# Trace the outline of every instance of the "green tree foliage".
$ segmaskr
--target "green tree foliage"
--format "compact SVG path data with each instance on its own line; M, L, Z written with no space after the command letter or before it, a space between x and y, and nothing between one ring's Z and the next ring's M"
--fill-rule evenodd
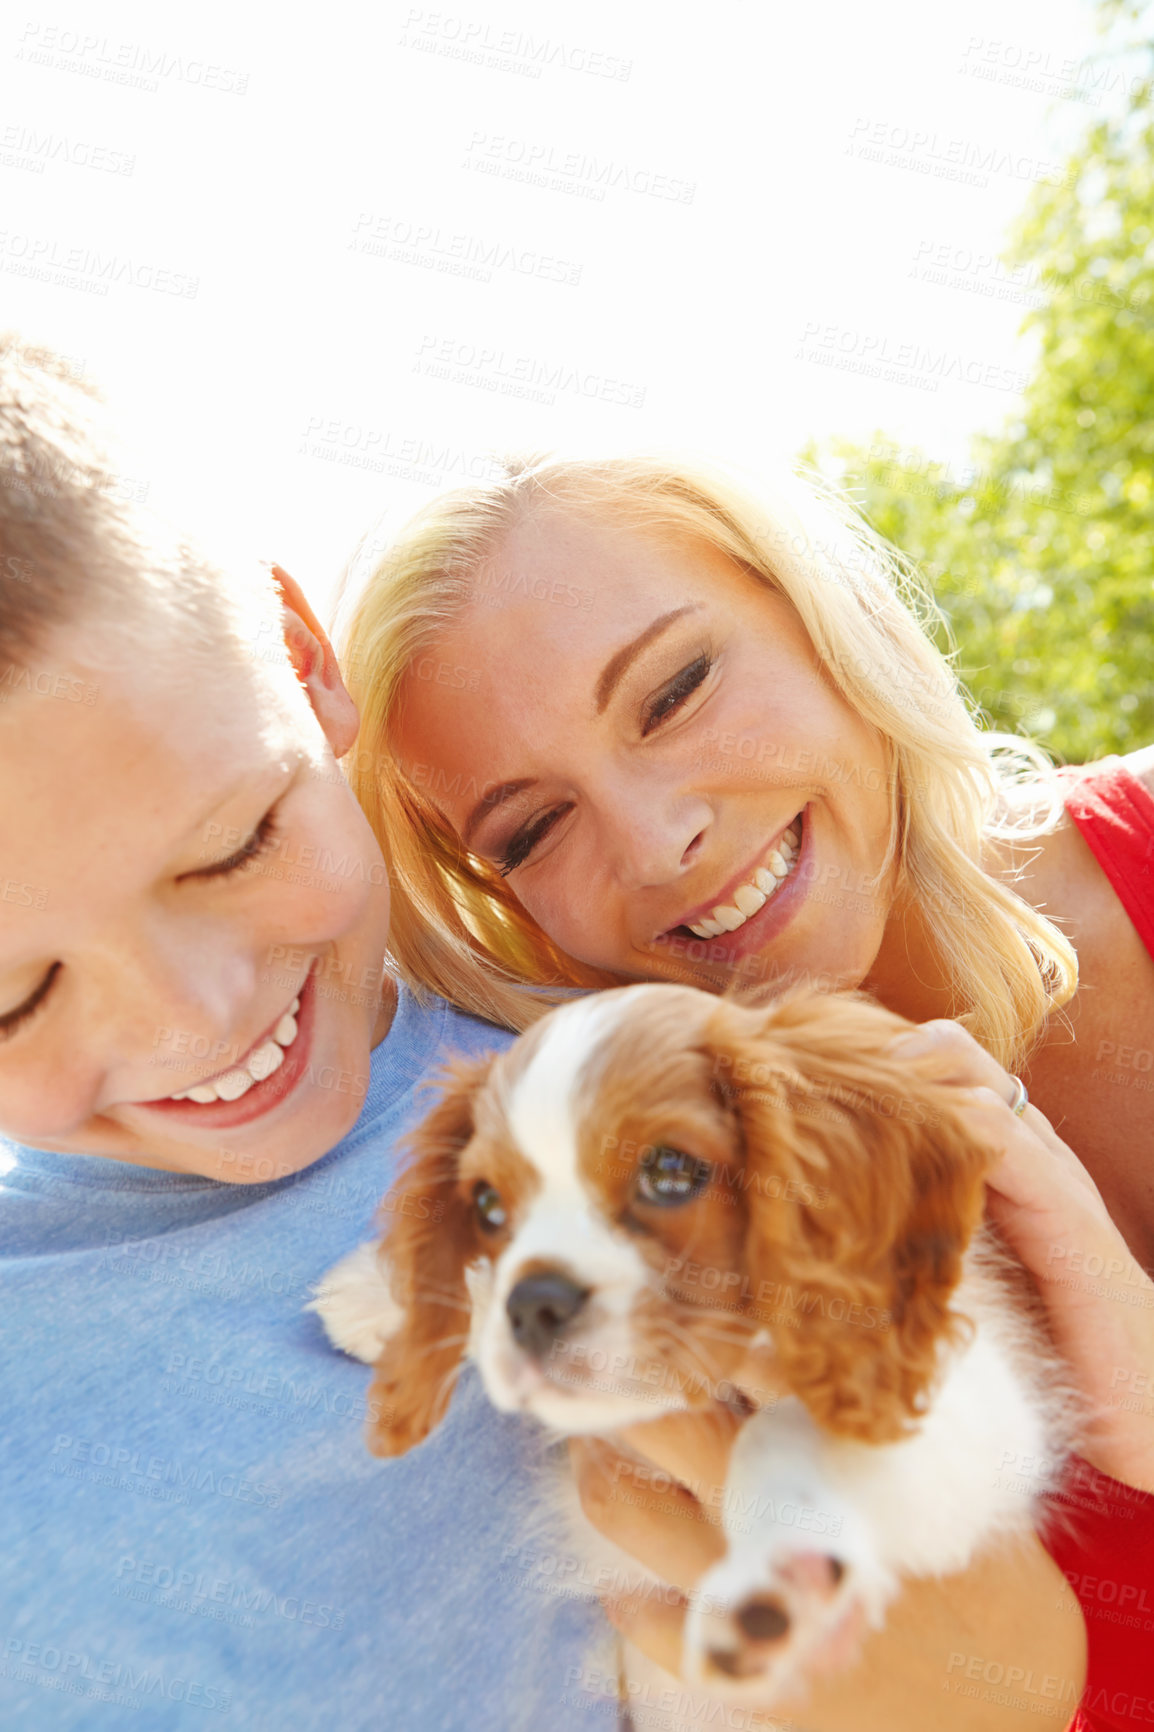
M918 564L931 586L957 648L957 665L992 727L1032 734L1060 756L1076 763L1154 741L1154 110L1148 51L1126 50L1126 109L1092 125L1059 183L1036 189L1019 224L1006 262L1033 307L1025 321L1039 354L1019 414L1001 433L976 440L970 465L952 471L877 434L868 448L835 442L807 455L850 490L874 525ZM1125 1L1103 7L1108 21L1133 20L1149 9Z

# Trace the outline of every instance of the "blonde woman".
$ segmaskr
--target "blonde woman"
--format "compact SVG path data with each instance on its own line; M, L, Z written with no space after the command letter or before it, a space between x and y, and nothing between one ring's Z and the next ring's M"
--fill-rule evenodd
M1086 1452L1109 1480L1094 1481L1097 1498L1154 1491L1154 1435L1143 1397L1154 1362L1153 1291L1140 1263L1154 1263L1154 1198L1145 1157L1154 1142L1146 1069L1154 1017L1154 880L1141 874L1154 857L1154 753L1079 779L1053 776L1040 754L982 733L919 619L926 617L912 575L846 511L793 483L770 498L701 463L635 458L511 464L505 481L443 495L418 516L378 564L351 617L344 659L364 725L353 782L388 860L395 898L391 942L404 975L473 1013L522 1027L561 991L657 977L769 995L795 980L868 990L946 1050L975 1120L1005 1156L991 1185L991 1212L1038 1278L1058 1334L1099 1416ZM647 1428L635 1444L684 1482L723 1470L724 1440L685 1425ZM685 1588L708 1559L681 1524L631 1515L630 1544ZM1090 1686L1081 1713L1136 1653L1136 1637L1100 1615L1090 1624ZM1104 1576L1121 1522L1100 1523L1096 1536L1054 1545L1077 1589ZM1154 1505L1134 1496L1125 1512L1130 1582L1154 1582ZM615 1615L655 1655L669 1657L672 1633L652 1612ZM582 1462L590 1509L621 1536L620 1521L588 1451ZM940 1701L949 1665L930 1665Z

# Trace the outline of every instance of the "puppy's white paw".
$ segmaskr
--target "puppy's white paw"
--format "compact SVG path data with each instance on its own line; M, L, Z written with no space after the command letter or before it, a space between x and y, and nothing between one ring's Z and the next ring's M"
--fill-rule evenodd
M351 1356L370 1364L378 1361L387 1342L402 1321L402 1311L393 1298L388 1284L387 1267L378 1254L375 1242L365 1242L329 1270L312 1291L317 1295L305 1308L318 1314L333 1345Z
M870 1627L879 1625L894 1586L887 1573L849 1562L831 1552L800 1549L794 1544L773 1548L755 1577L746 1569L737 1574L725 1560L705 1577L686 1625L686 1675L719 1694L770 1704L785 1695L803 1692L807 1680L821 1673L835 1672L853 1664L861 1639Z

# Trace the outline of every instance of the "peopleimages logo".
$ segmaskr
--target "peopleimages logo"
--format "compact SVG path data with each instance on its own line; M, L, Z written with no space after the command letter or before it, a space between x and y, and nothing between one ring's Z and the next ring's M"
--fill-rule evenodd
M428 334L421 339L411 370L415 373L504 395L524 398L552 407L559 395L640 409L645 404L646 386L606 375L566 362L529 355L508 354L504 349Z
M538 80L546 67L622 82L631 77L632 62L590 47L532 35L515 29L501 29L487 20L471 19L443 10L411 7L403 23L399 45Z
M92 706L96 703L100 687L72 676L50 670L8 666L0 676L0 703L7 701L12 693L23 692L35 697L44 697Z
M102 253L86 246L73 246L53 237L32 235L20 231L4 230L0 232L0 268L8 274L21 275L102 296L114 285L123 285L180 298L196 299L200 278L143 260Z
M59 1434L51 1451L51 1471L74 1478L84 1478L112 1489L142 1492L163 1501L189 1502L188 1492L222 1496L237 1502L277 1509L282 1501L282 1488L269 1482L251 1480L242 1473L221 1471L198 1462L186 1462L154 1455L126 1445Z
M356 219L348 248L361 254L486 283L491 282L495 272L574 287L579 285L583 267L572 261L493 237L440 229L439 225L408 220L383 213L361 212Z
M968 384L982 388L1017 393L1024 389L1029 379L1026 373L989 360L946 348L939 350L914 341L898 340L887 333L808 321L793 350L793 358L909 386L935 393L943 382Z
M228 94L243 95L247 91L248 73L154 46L71 29L57 24L27 21L15 55L19 60L155 93L162 79Z
M598 157L538 139L527 139L480 130L472 133L462 166L467 170L523 182L603 202L607 190L618 190L662 201L691 204L696 195L696 183L655 169L651 165L609 157Z
M943 137L932 129L858 116L843 153L858 160L901 169L980 188L988 187L991 176L1002 176L1031 184L1072 185L1071 172L1062 163L1046 161L987 140Z
M127 176L134 174L136 156L88 140L47 132L19 123L11 123L0 130L0 164L6 167L23 169L42 174L49 162Z
M346 1617L344 1609L298 1594L279 1594L266 1587L246 1584L227 1575L217 1575L180 1565L171 1565L149 1558L138 1559L135 1555L124 1555L119 1560L115 1574L117 1584L151 1590L148 1597L179 1610L198 1608L198 1603L244 1613L267 1614L319 1628L341 1629Z
M70 1694L112 1701L135 1708L164 1699L190 1706L227 1713L232 1700L228 1690L133 1661L123 1661L104 1656L100 1658L53 1643L15 1638L6 1639L0 1675ZM121 1695L108 1695L110 1691L125 1692Z

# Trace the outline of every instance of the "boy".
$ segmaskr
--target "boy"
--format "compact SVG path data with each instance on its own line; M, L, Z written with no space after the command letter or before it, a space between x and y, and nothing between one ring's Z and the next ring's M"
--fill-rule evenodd
M50 359L7 340L0 352L0 1123L0 1265L6 1320L1 1567L0 1718L14 1729L123 1728L138 1707L148 1727L286 1727L292 1732L589 1726L574 1679L605 1630L593 1605L557 1594L520 1546L537 1445L525 1427L496 1415L470 1379L429 1445L399 1462L374 1462L362 1443L365 1368L333 1352L305 1302L324 1270L364 1237L397 1172L397 1144L443 1047L479 1051L508 1037L398 989L383 967L389 899L380 852L335 762L352 744L357 723L328 642L296 587L259 570L223 575L122 498L98 405Z

